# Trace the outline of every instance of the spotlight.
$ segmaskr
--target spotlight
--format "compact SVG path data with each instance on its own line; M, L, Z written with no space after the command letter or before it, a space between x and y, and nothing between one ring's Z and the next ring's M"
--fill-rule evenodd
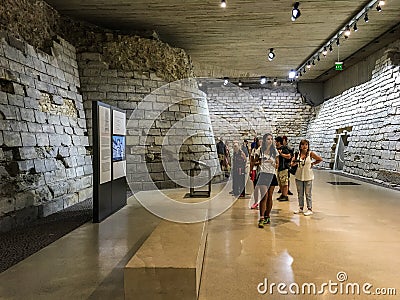
M356 33L358 30L357 24L355 21L353 29Z
M326 56L328 51L327 52L327 48L325 46L322 52L323 56Z
M382 10L381 6L379 4L376 6L376 10L379 12L383 11Z
M381 6L385 5L385 1L381 0L380 0L378 4L380 6Z
M302 76L302 72L300 70L299 74L300 78Z
M299 8L298 8L300 3L299 2L295 2L295 3L292 10L292 15L291 20L294 21L298 18L299 18L301 14Z
M318 53L317 60L318 61L320 61L320 55Z
M367 24L369 21L368 14L366 13L364 17L364 20Z
M275 57L275 53L272 51L275 49L271 48L270 49L268 55L269 62L270 61L272 61Z
M229 82L229 78L228 77L224 77L224 80L223 85L226 86Z
M226 8L227 5L225 0L221 0L221 5L220 3L221 8Z
M274 85L276 86L278 83L276 77L273 82Z
M312 65L315 66L315 60L313 58L312 62Z
M309 60L307 63L307 68L310 69L311 69L311 64Z
M238 82L238 86L242 86L242 83L240 79Z
M329 51L332 52L333 50L332 44L330 44L329 47Z
M339 36L336 41L336 44L339 48L340 44Z
M347 25L345 30L344 35L346 39L350 36L351 33L350 29L350 25Z
M296 76L296 72L292 69L289 73L289 79L294 79Z
M265 76L261 76L260 79L260 84L262 84L262 85L266 83L267 81L266 77Z

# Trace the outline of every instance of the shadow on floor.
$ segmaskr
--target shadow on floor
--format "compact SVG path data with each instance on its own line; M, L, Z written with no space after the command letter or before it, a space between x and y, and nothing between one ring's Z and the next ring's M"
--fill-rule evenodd
M43 218L39 219L34 222L12 230L8 232L0 234L0 273L4 271L33 254L75 229L87 222L92 221L92 210L93 204L91 199L78 203L61 211Z

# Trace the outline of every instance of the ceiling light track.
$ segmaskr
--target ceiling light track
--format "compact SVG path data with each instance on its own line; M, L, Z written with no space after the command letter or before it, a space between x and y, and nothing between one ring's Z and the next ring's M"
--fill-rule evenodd
M314 62L314 60L320 56L321 53L324 57L328 54L327 48L331 53L333 50L332 46L335 42L339 48L340 44L339 40L342 35L346 39L350 37L351 32L350 28L354 28L353 29L356 33L357 29L358 31L357 22L364 17L364 21L369 22L368 13L376 4L376 9L379 13L382 9L380 7L386 3L382 0L372 0L360 10L357 14L352 17L350 21L345 24L344 27L330 37L328 41L316 52L305 60L300 67L297 68L296 73L300 73L304 74L307 68L310 69L311 67L310 61Z

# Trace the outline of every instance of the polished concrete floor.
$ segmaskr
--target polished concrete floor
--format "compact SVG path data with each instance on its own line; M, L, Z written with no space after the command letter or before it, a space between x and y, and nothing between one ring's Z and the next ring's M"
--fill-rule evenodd
M210 221L208 225L208 237L199 296L199 300L223 299L400 299L400 192L347 178L327 171L317 171L313 189L313 200L314 216L293 215L293 211L297 208L296 196L291 196L289 202L279 202L275 200L271 217L272 222L263 229L257 228L257 212L248 208L250 199L240 199L226 212ZM144 241L161 220L147 211L131 197L127 206L100 224L86 224L4 272L0 274L0 299L123 299L123 268ZM183 197L187 190L167 191L179 201L186 201ZM352 287L360 286L360 295L354 294L351 288L346 296L346 288ZM361 185L332 185L327 182L353 182ZM307 286L316 286L315 295L309 295ZM378 296L377 292L393 293L393 287L397 295ZM215 186L213 193L218 192L220 186ZM233 197L227 193L225 197Z

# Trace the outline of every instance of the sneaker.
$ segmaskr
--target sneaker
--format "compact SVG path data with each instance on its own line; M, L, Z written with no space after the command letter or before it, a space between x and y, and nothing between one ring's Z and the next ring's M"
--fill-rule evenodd
M277 199L277 200L281 202L285 201L289 201L288 196L281 196L281 197Z
M258 228L264 228L264 219L260 219L258 223Z
M309 216L313 214L313 211L309 209L305 212L304 211L304 216Z
M294 213L295 214L303 214L303 212L304 214L303 209L297 209L299 210L295 210Z
M265 217L263 223L265 225L270 224L270 217Z
M281 199L285 198L283 197L285 196L281 195L277 198L275 199L281 201Z
M289 195L293 195L293 194L289 189L288 194Z
M258 209L258 203L254 203L251 207L251 209Z

